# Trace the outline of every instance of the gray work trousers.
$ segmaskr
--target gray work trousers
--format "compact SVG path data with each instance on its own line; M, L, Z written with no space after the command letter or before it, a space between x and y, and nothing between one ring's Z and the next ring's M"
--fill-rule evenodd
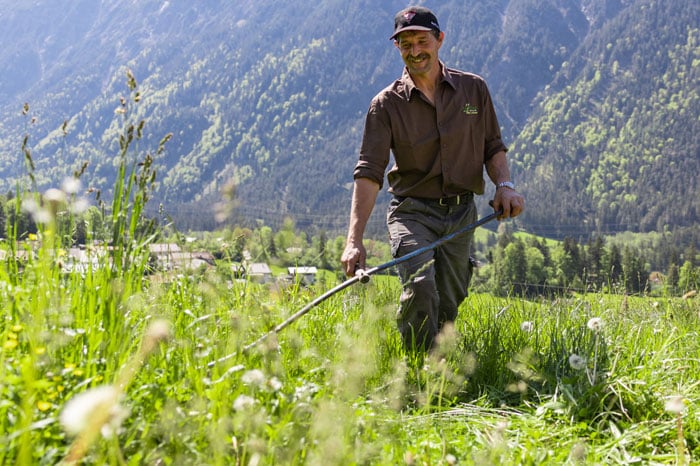
M472 272L470 256L473 231L458 236L434 249L425 252L397 265L399 276L403 287L397 318L398 327L405 349L423 351L430 349L444 324L455 320L459 306L467 295ZM428 245L448 234L476 221L477 214L472 195L463 204L442 206L436 201L411 198L392 198L387 213L387 220L392 256L397 258Z

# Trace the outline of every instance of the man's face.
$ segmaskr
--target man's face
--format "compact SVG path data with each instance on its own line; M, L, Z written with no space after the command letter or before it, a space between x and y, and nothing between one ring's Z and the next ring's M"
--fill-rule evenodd
M440 32L440 37L436 38L432 32L428 31L403 31L397 38L395 43L401 54L403 60L409 71L412 75L417 74L425 74L434 68L438 66L438 51L442 44L444 33Z

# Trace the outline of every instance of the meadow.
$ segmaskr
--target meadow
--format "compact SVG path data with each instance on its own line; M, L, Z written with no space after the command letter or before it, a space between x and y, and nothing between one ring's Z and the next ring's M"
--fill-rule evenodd
M700 419L697 406L700 384L699 306L697 301L591 294L531 300L472 295L464 303L455 326L445 330L437 350L426 356L403 354L393 319L400 285L394 276L376 276L367 284L357 284L329 298L291 326L246 352L241 349L336 283L331 273L310 288L293 283L280 288L246 281L227 281L217 272L172 275L156 282L143 273L144 256L136 250L128 268L98 262L83 273L63 273L49 231L25 264L6 257L0 268L0 302L2 306L0 369L0 464L224 465L237 464L400 464L415 465L462 464L692 464L700 458Z

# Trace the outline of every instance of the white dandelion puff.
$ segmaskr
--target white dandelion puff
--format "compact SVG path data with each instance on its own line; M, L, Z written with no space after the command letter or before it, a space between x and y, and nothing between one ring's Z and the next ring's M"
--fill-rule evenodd
M166 320L160 319L156 319L148 326L146 330L145 337L155 340L156 342L160 342L169 340L172 336L172 329L170 323Z
M66 432L71 435L76 435L89 427L96 427L91 424L104 413L108 413L105 423L100 427L103 437L109 438L116 433L122 423L129 413L127 409L119 404L120 392L113 386L107 385L93 388L79 394L70 399L65 406L59 417L59 421Z
M262 371L257 369L252 370L248 371L242 375L241 380L244 384L253 386L258 388L264 385L266 381L266 377Z
M569 364L572 369L577 370L582 370L586 368L587 364L587 363L586 359L576 354L571 354L569 357Z
M525 321L521 323L520 327L521 331L530 333L534 328L534 324L530 321Z
M598 317L595 317L590 319L587 323L587 327L591 330L595 332L599 332L602 328L603 327L603 323L602 319Z
M66 194L64 191L54 188L49 188L43 195L43 199L46 203L59 205L63 204L67 201Z
M83 213L87 211L90 206L89 201L83 197L79 197L72 202L69 207L71 213L78 215Z
M686 399L682 396L673 396L668 399L665 403L665 411L671 413L682 414L687 409L686 403Z
M233 403L233 407L235 411L243 411L251 407L255 404L255 399L249 396L245 395L239 395Z
M281 381L275 377L272 377L268 382L269 387L275 392L276 392L282 389L283 385Z
M62 191L69 195L76 194L80 191L81 187L81 183L79 179L74 177L68 177L63 180L61 187Z

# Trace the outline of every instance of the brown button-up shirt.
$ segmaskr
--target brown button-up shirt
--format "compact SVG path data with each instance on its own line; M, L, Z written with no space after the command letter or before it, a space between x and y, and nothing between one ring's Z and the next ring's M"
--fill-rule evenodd
M388 173L389 191L398 196L436 199L471 192L478 194L484 193L483 164L499 151L508 151L501 139L500 128L486 83L477 75L447 68L441 63L442 79L434 95L433 105L415 85L405 68L401 78L383 90L372 100L367 114L359 159L354 171L354 178L370 178L381 186L391 150L395 163Z

